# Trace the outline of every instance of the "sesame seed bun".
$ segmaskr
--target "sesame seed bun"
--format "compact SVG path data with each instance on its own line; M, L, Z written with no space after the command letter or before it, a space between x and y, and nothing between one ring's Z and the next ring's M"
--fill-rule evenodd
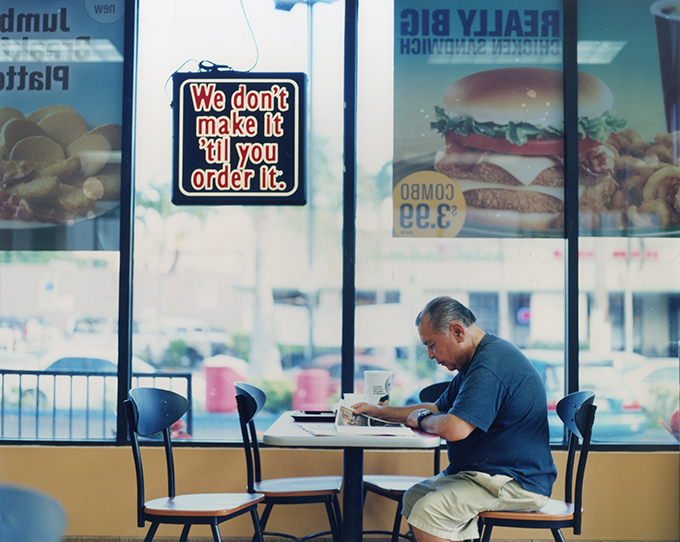
M443 104L447 115L453 118L467 116L479 122L493 122L500 125L505 125L511 123L530 123L542 128L563 122L563 76L562 71L543 68L525 67L514 67L489 70L474 73L456 81L446 91L443 98ZM597 78L587 73L579 72L578 83L579 117L598 117L613 107L614 101L613 94L607 85Z

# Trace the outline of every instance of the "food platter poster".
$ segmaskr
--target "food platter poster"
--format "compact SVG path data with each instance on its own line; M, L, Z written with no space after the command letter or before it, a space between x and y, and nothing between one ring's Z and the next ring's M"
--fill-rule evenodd
M2 157L2 184L0 188L0 250L118 250L120 220L121 150L124 56L125 0L65 0L57 3L47 0L3 1L0 7L0 151Z
M174 73L173 78L173 110L174 120L173 155L173 203L177 205L304 205L306 201L304 177L305 89L306 75L302 73L272 73L207 71L196 73Z
M564 211L563 14L559 0L531 0L509 3L468 0L395 0L394 29L394 130L393 235L397 237L564 237ZM640 0L595 0L578 4L578 90L579 176L567 182L578 182L579 233L585 236L676 236L680 228L680 206L677 132L680 118L666 122L665 110L680 110L680 89L671 87L680 77L670 44L680 27L680 8ZM666 109L662 81L666 81ZM599 24L606 17L612 24Z

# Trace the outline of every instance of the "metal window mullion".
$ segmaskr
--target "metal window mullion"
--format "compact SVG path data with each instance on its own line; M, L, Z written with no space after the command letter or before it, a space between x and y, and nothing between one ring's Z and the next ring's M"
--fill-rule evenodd
M578 391L578 380L579 325L578 318L579 289L578 258L579 236L578 181L578 89L577 28L577 0L563 0L563 58L565 150L564 162L565 174L565 236L566 240L565 275L566 302L565 307L565 376L566 394Z
M69 423L68 425L69 429L68 433L69 435L69 439L73 439L73 378L74 378L73 374L69 374Z
M344 165L343 188L343 261L342 306L342 337L341 350L342 366L341 389L343 393L353 391L354 385L355 302L356 292L356 137L357 111L357 68L358 40L357 36L358 18L358 0L346 0L345 7L344 87L344 126L343 141Z
M125 26L123 92L123 122L121 168L121 180L120 243L118 338L118 357L117 388L116 445L127 445L128 441L127 423L122 402L127 399L127 393L131 384L132 318L133 258L134 176L132 172L134 161L133 131L134 117L134 91L136 63L137 27L137 16L139 0L125 0Z
M52 379L52 395L53 399L52 410L52 438L56 440L56 417L57 405L56 407L57 399L57 389L56 384L57 380L57 376L53 374Z
M90 408L89 410L90 402L90 373L85 376L86 380L86 392L85 415L85 439L89 439L89 432Z
M21 439L22 435L22 431L23 397L23 375L19 374L19 384L18 407L18 438Z
M192 382L192 377L191 373L188 373L187 378L187 399L189 403L190 407L187 414L187 431L191 436L193 433L193 405ZM172 388L172 379L169 384Z
M35 435L36 441L39 437L39 425L40 421L39 414L40 412L39 407L40 401L39 402L40 393L40 375L37 375L36 379L35 400Z
M109 377L103 376L103 384L102 419L102 439L106 439L106 428L107 406L107 378ZM117 377L114 378L117 380Z
M5 436L5 378L6 374L4 372L1 377L2 387L0 390L0 404L1 411L0 432L0 437L4 438Z

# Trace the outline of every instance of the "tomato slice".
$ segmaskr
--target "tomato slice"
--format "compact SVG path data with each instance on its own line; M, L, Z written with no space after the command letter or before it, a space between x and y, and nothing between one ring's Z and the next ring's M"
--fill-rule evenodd
M560 138L531 140L522 145L517 145L504 138L498 137L488 137L477 134L470 134L465 136L452 132L446 133L446 142L452 144L465 146L494 152L503 153L529 155L557 155L562 156L564 153L564 140ZM588 137L584 138L579 138L579 149L583 150L599 145L600 143Z

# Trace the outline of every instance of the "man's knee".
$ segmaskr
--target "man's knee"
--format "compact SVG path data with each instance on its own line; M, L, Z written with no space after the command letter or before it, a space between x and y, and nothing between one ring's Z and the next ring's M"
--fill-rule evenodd
M422 495L417 492L412 488L409 488L404 494L402 498L402 515L407 518L411 515L412 509L414 505Z

